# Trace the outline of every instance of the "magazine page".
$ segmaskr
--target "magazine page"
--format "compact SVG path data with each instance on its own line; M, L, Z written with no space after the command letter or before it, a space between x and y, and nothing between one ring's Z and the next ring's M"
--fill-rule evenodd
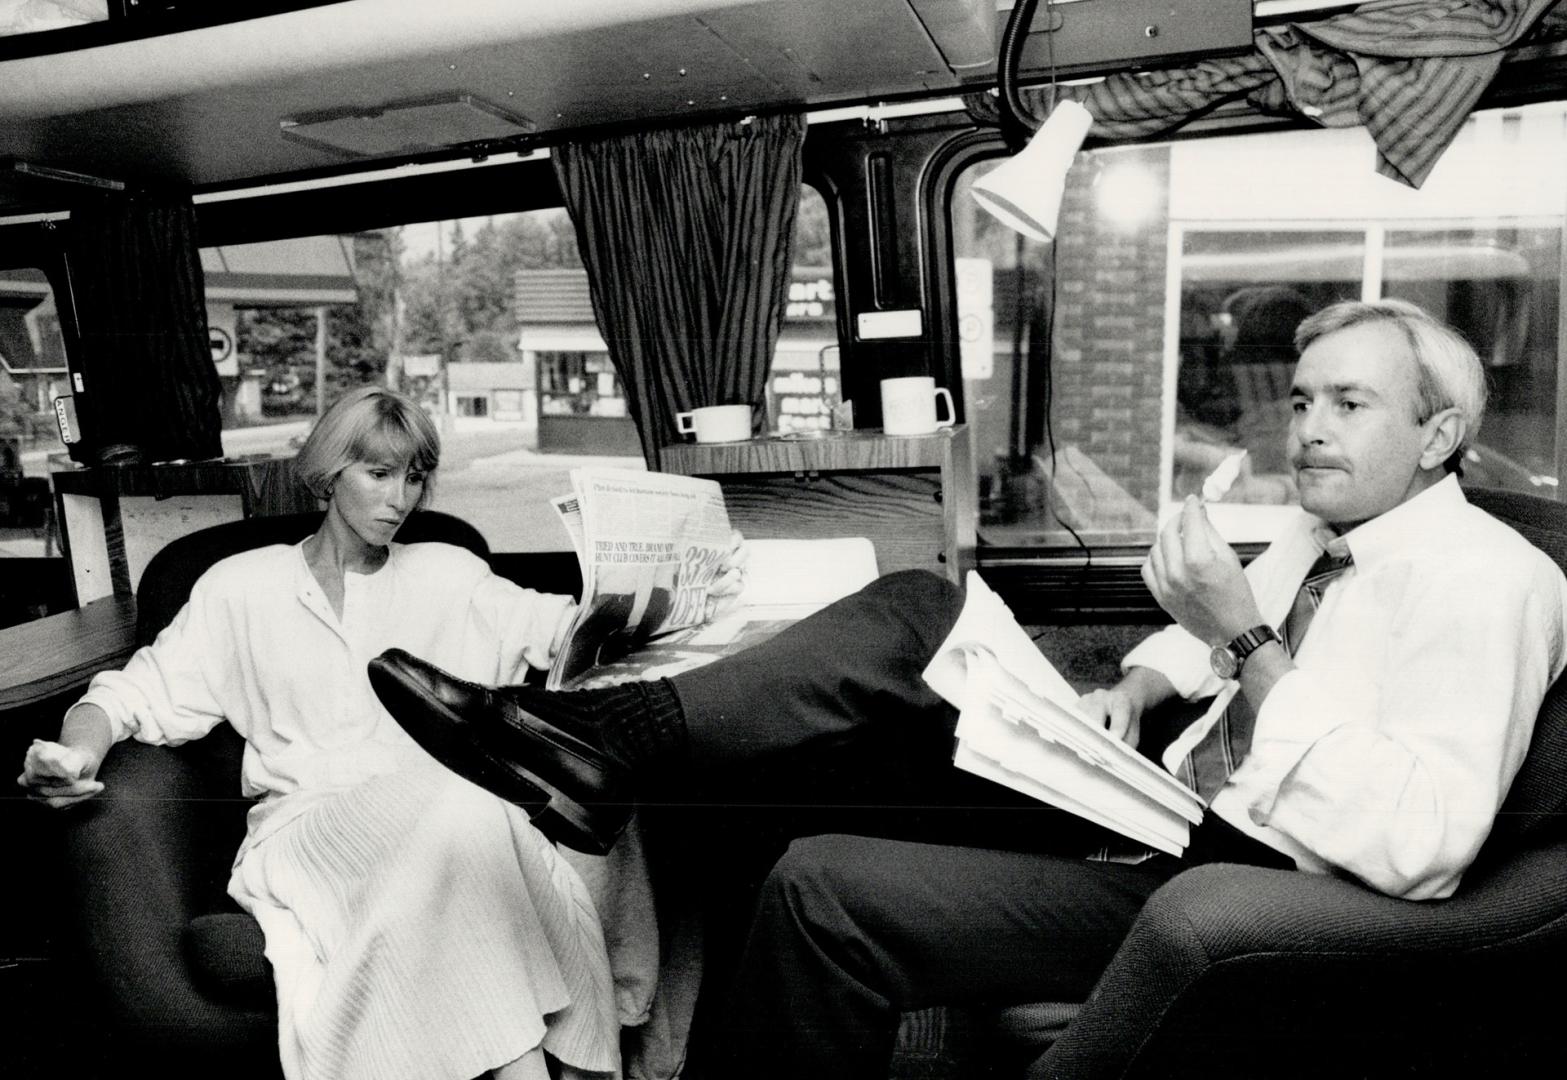
M620 659L652 638L701 624L707 611L710 586L716 581L729 550L730 525L719 485L714 481L660 473L585 467L572 472L580 528L579 560L582 566L583 590L576 618L552 666L546 686L557 688L590 668ZM571 531L569 502L561 517Z
M834 601L855 592L878 576L874 547L868 539L861 537L805 540L747 540L746 584L740 596L708 623L651 640L629 655L610 658L570 681L571 688L589 688L637 679L657 679L686 671L766 641L789 626Z
M960 711L956 765L1058 806L1163 851L1184 850L1189 825L1202 820L1202 801L1175 777L1083 714L1077 706L1079 695L1034 644L1003 603L973 571L968 576L965 606L949 635L924 672L925 680Z

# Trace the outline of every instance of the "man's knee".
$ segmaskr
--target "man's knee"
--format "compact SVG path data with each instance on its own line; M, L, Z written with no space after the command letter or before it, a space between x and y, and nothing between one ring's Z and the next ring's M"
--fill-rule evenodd
M853 894L853 879L858 868L865 866L862 838L842 835L817 835L794 840L774 865L763 885L759 919L779 921L792 928L811 931L849 922L845 901ZM783 925L774 925L773 930L783 929Z
M862 596L875 602L898 621L944 636L963 608L964 598L962 590L947 578L924 569L908 569L885 574L862 589Z
M962 607L962 591L946 577L925 569L905 569L882 575L865 587L866 592L903 600L909 604L923 607L944 608L953 604Z

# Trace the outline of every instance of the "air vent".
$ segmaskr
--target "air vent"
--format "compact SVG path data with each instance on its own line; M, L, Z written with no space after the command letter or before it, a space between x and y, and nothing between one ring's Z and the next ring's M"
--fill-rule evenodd
M474 143L510 139L531 133L536 126L524 117L467 93L457 93L369 108L347 108L286 117L279 121L281 136L343 157L368 158L423 152Z

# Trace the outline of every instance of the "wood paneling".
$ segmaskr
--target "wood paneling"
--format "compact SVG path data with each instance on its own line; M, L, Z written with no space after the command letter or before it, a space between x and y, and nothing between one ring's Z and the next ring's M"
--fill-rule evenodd
M873 541L881 573L910 568L927 569L959 581L973 563L976 506L975 483L968 429L960 427L922 437L885 436L878 432L848 432L817 439L768 438L728 444L689 444L666 447L661 452L666 472L713 477L722 484L733 525L749 537L811 539L862 535Z

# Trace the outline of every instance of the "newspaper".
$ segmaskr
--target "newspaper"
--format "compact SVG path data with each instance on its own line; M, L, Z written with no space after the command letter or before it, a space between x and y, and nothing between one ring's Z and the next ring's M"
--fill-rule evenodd
M571 471L574 492L552 500L576 550L583 580L581 601L575 617L549 671L546 685L553 690L569 683L591 669L614 662L642 648L650 640L701 624L708 616L710 592L729 554L731 530L720 487L713 481L668 474L604 468L581 468Z
M1179 855L1189 842L1190 826L1202 821L1203 801L1168 772L1090 720L1076 707L1079 695L1040 652L1003 603L975 573L968 574L965 608L923 674L928 684L960 710L954 765L1107 827L1157 850Z
M745 569L745 587L737 599L721 608L712 621L653 639L634 652L599 664L571 681L571 688L592 688L637 679L654 679L679 674L765 641L828 604L854 592L878 577L874 546L864 536L800 540L760 539L747 541L749 557Z

